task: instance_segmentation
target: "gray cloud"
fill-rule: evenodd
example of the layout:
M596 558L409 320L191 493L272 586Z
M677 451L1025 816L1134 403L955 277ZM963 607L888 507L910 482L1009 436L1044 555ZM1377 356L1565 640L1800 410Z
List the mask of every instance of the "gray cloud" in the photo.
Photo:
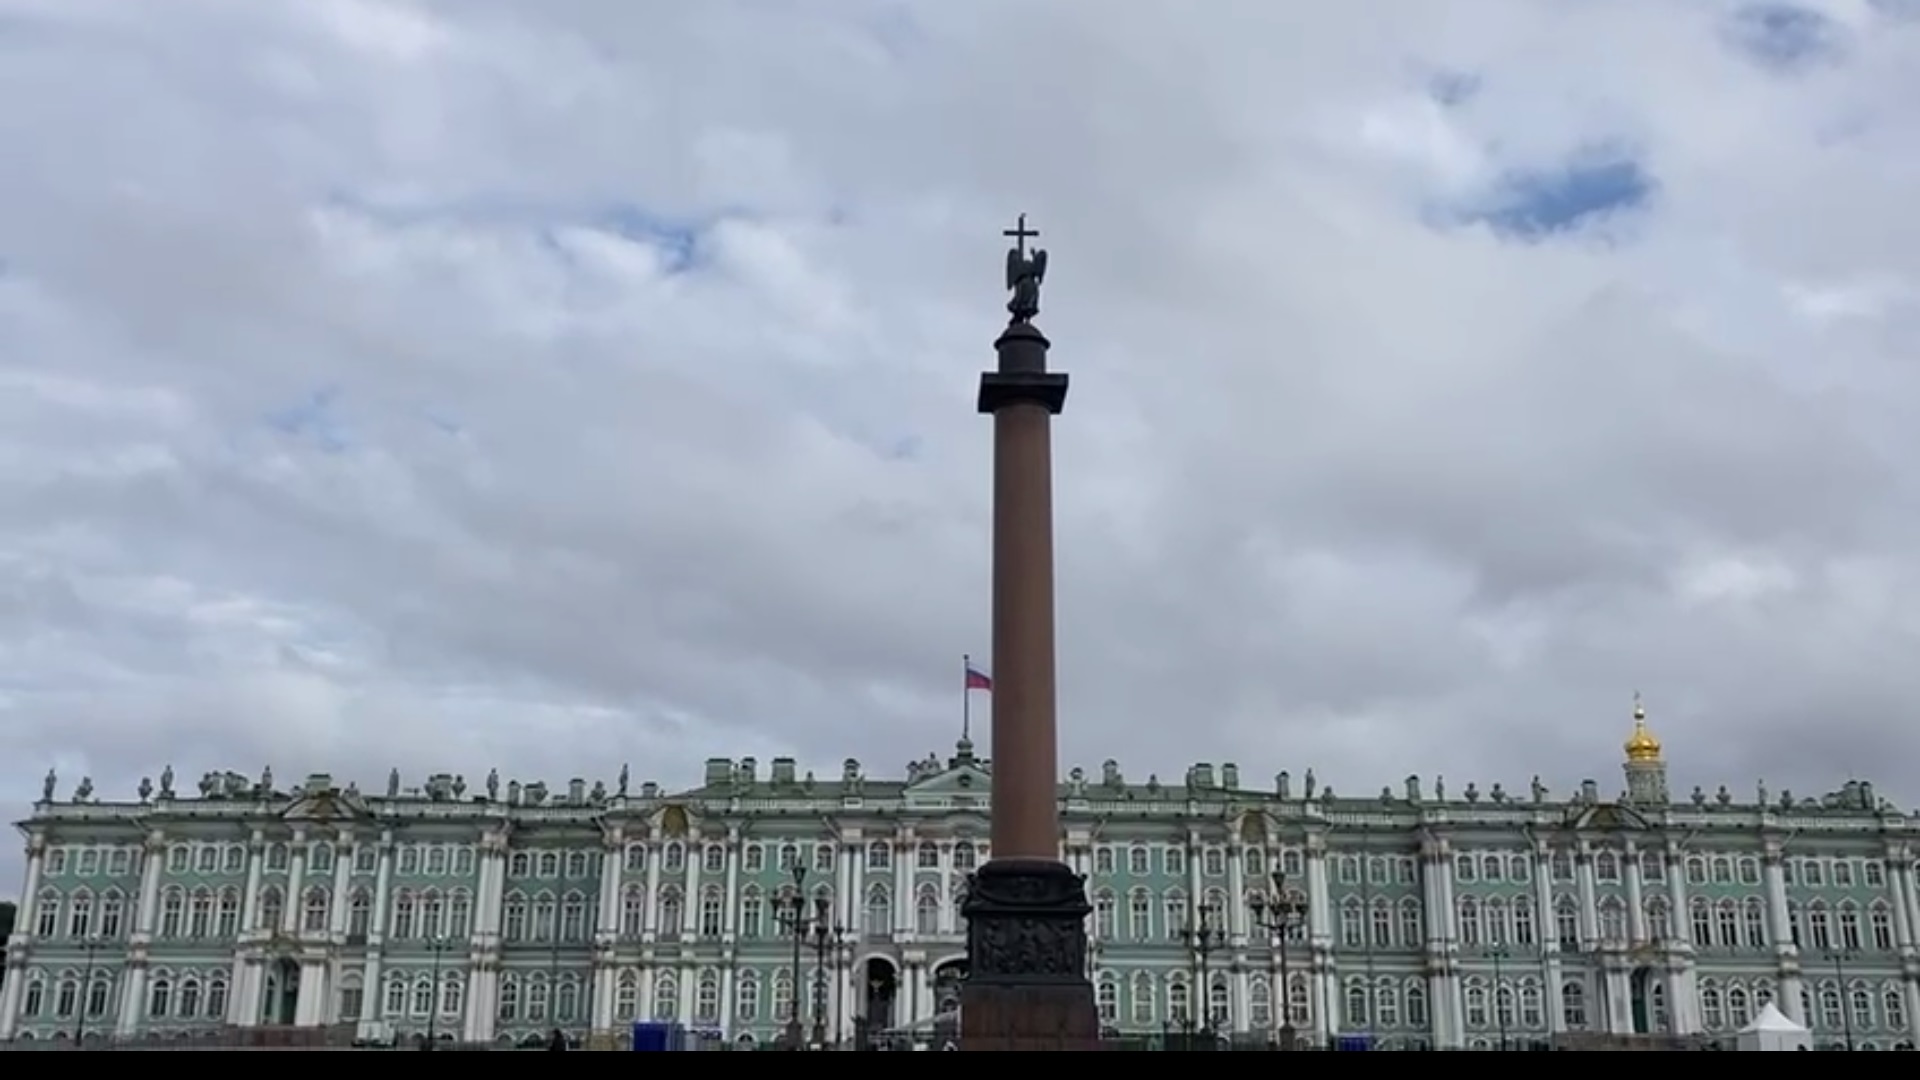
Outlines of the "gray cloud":
M1350 6L1138 5L1124 21L1092 2L552 3L114 4L13 4L0 44L0 467L0 798L24 807L48 764L121 794L161 768L386 773L636 774L689 784L702 756L794 754L821 770L850 755L887 769L956 735L959 653L986 654L988 427L970 409L999 313L999 228L1031 211L1055 257L1043 321L1076 388L1058 432L1064 758L1174 775L1191 759L1238 760L1247 776L1308 767L1346 793L1418 772L1491 782L1612 780L1631 690L1646 691L1681 784L1825 788L1856 772L1911 794L1916 607L1915 378L1907 359L1920 271L1912 213L1920 39L1913 24L1868 14L1820 64L1754 64L1755 32L1669 3ZM1600 147L1645 172L1658 197L1524 244L1434 208L1504 206Z

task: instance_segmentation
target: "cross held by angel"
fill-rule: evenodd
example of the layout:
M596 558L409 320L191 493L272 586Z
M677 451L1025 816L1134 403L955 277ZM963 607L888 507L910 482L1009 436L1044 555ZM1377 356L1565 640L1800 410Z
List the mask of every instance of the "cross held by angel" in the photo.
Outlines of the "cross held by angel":
M1036 248L1028 251L1026 240L1040 236L1037 230L1028 230L1025 213L1018 216L1016 228L1003 231L1003 235L1013 239L1016 245L1007 253L1006 286L1011 293L1007 308L1014 323L1028 322L1038 315L1040 287L1044 280L1048 258L1046 250Z

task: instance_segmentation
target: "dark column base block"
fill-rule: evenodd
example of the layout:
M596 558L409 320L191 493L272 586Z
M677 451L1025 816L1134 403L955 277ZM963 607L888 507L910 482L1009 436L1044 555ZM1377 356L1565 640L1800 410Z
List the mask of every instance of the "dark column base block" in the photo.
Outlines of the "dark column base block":
M961 1042L962 1050L1099 1050L1100 1032L1092 985L1087 976L1086 920L1091 910L1086 898L1084 880L1063 864L1049 860L995 859L980 867L971 878L963 911L968 921L968 978L962 993Z

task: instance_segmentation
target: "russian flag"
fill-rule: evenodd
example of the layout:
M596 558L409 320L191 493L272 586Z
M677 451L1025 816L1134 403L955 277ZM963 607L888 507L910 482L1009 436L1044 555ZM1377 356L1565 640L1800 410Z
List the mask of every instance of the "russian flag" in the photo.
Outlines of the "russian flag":
M969 691L978 690L991 692L993 688L992 679L986 674L980 671L969 662L965 669L965 689Z

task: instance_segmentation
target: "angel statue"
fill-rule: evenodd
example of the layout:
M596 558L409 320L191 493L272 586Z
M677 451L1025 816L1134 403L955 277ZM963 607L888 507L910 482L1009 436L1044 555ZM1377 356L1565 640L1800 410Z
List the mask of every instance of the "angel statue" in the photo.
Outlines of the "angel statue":
M1020 214L1015 230L1006 230L1003 234L1015 240L1015 247L1007 253L1006 286L1012 294L1007 307L1014 323L1028 322L1039 313L1039 290L1045 276L1048 258L1045 250L1036 248L1030 251L1026 248L1026 239L1039 236L1037 231L1026 228L1026 214Z

